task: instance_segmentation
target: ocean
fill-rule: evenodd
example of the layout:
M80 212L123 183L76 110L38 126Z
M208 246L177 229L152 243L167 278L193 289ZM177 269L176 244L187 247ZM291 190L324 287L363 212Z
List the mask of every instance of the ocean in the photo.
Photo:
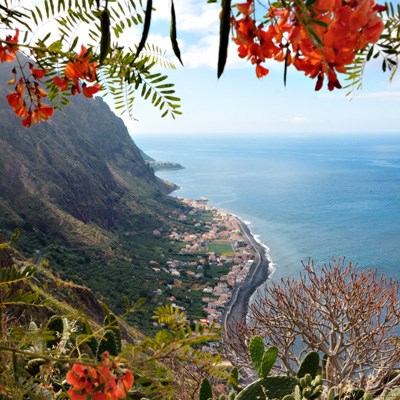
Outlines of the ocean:
M150 156L160 161L174 161L184 165L184 170L158 172L157 175L179 185L181 189L174 192L173 196L197 199L205 196L211 204L235 214L248 223L252 232L267 248L275 270L270 278L276 280L288 275L297 277L302 268L302 262L312 258L316 264L328 263L334 258L344 258L357 264L359 268L375 268L388 277L400 279L400 135L304 135L209 135L166 135L133 137L137 145Z

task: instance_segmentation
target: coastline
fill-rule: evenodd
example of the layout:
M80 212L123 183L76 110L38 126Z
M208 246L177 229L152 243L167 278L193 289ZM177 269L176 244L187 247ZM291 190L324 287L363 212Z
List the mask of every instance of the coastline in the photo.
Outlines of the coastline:
M223 327L223 338L230 348L231 352L237 347L236 343L232 343L238 336L235 331L239 322L247 317L249 303L251 298L260 286L267 281L271 273L271 260L267 258L266 246L259 242L252 233L246 223L236 215L229 213L238 223L242 234L254 249L256 256L254 262L249 271L244 281L233 289L231 297L224 310L221 323ZM238 355L230 354L235 357Z
M219 287L224 287L227 289L221 289L226 292L224 305L220 304L221 310L218 321L222 328L223 341L226 352L233 358L239 358L235 351L239 346L234 341L238 339L237 324L248 316L248 307L252 297L260 286L267 281L273 271L274 271L272 262L268 257L268 247L258 240L256 236L252 233L247 223L236 215L228 211L208 204L208 199L202 198L199 200L191 200L177 197L178 199L194 208L198 208L215 211L219 221L222 225L229 224L231 232L226 239L235 247L234 242L240 239L244 244L240 245L238 251L241 257L246 258L238 268L233 267L228 275L222 278L229 283ZM207 311L213 313L215 306L209 303ZM211 235L212 240L219 239L215 233ZM228 290L227 286L231 286Z

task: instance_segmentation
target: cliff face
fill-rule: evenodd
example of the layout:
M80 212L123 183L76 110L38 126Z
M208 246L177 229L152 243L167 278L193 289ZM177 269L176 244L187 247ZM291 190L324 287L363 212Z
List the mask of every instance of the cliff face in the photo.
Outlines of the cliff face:
M166 203L171 202L160 193L160 185L152 170L143 160L121 119L115 116L101 98L91 100L76 96L71 98L72 102L61 112L57 111L52 119L28 129L23 126L6 102L6 95L12 88L4 83L8 80L9 66L1 64L0 75L0 149L0 229L11 230L16 227L40 231L63 239L71 243L78 243L95 231L113 231L119 229L121 220L126 229L150 226L156 222L158 227Z

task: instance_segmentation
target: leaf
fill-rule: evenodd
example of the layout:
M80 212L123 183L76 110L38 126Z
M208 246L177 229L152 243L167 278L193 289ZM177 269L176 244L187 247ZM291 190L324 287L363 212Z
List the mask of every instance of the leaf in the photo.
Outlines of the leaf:
M183 67L183 61L182 63L180 51L177 40L176 21L176 16L175 11L174 4L173 0L171 2L171 19L170 34L170 38L172 46L174 53L182 65Z
M317 1L315 0L307 0L305 3L306 8L309 9L310 9L312 5Z
M72 52L74 48L75 48L79 39L79 38L80 37L76 36L69 49L70 52Z
M151 21L152 5L152 0L147 0L146 12L145 13L145 18L142 35L141 39L137 48L136 55L136 59L140 53L143 49L146 43L148 35L150 28Z
M220 40L219 45L218 66L218 70L217 74L218 78L220 78L224 70L227 58L228 53L228 49L230 30L231 5L231 0L222 0L222 8L220 16Z
M10 239L10 243L14 242L15 241L19 238L20 234L20 230L18 228L16 229L15 230L11 238Z
M102 12L100 17L101 21L101 29L100 52L100 57L99 61L101 65L104 61L107 55L110 51L111 36L110 31L110 15L108 10L105 8Z
M367 55L366 61L367 60L368 62L371 58L373 54L374 48L374 46L372 45Z
M17 227L14 232L10 239L7 243L0 243L0 249L4 249L8 248L11 244L19 238L20 234L20 231Z
M316 19L311 19L310 22L313 22L311 23L324 27L328 28L326 27L328 27L327 23L324 22Z

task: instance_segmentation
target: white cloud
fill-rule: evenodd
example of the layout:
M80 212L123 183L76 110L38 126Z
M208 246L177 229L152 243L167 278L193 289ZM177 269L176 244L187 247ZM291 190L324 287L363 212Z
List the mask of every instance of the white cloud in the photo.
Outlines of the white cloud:
M294 116L292 117L291 117L289 121L293 124L303 124L307 122L307 119L305 117L299 116Z
M217 64L218 54L218 38L214 35L209 35L205 37L200 39L199 42L191 45L186 48L183 48L183 55L185 66L188 68L204 67L204 66L208 67L215 68Z
M219 10L219 5L208 4L204 2L199 3L199 0L175 0L174 3L178 29L188 31L194 31L207 29L214 26L218 26ZM156 11L154 14L154 19L170 20L170 2L165 0L155 0L154 5Z

